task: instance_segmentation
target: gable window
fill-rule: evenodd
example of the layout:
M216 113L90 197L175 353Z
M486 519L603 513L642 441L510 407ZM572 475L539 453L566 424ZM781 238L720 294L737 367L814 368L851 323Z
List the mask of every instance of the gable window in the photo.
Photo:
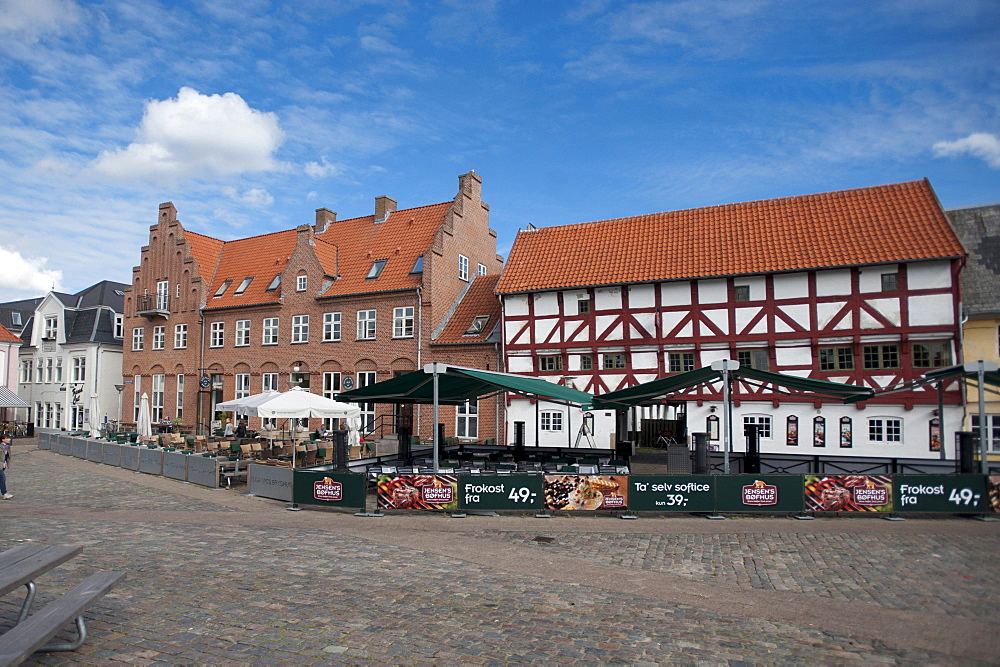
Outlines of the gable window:
M681 372L694 370L694 352L682 352L680 353L668 353L668 372Z
M603 368L606 370L626 369L626 363L625 354L619 353L612 354L603 354Z
M410 272L412 274L422 273L423 269L423 259L424 261L423 255L418 256Z
M267 292L274 291L280 286L281 282L281 278L282 274L278 272L272 280L266 289Z
M240 347L245 346L249 346L250 342L250 320L236 320L235 341L235 346Z
M45 316L44 321L43 340L55 340L57 335L58 323L58 318L54 316Z
M264 318L262 324L262 345L278 345L278 317L273 318Z
M357 313L357 339L362 340L368 340L375 339L376 335L376 310L364 310Z
M459 263L458 274L460 279L465 281L469 281L469 258L465 256L460 254L458 257L458 265Z
M232 283L232 279L229 280L225 280L220 286L215 293L213 298L217 298L222 296L226 292L228 288Z
M744 426L755 425L758 427L758 434L761 439L771 439L772 435L772 420L771 416L763 415L748 415L743 417Z
M869 441L875 443L900 443L902 440L902 419L878 417L880 418L872 418L868 420Z
M476 335L483 332L490 318L488 315L480 315L475 317L464 335Z
M234 293L234 295L240 295L244 293L249 286L253 280L253 277L245 277Z
M408 306L394 308L393 338L412 338L414 335L414 307Z
M477 271L478 275L481 276L486 276L488 270L485 264L478 264Z
M188 324L175 324L174 341L174 349L186 349L187 345L188 328Z
M580 358L580 370L593 370L593 357L590 355L582 355Z
M154 350L163 350L165 345L165 326L153 326L152 349Z
M323 342L337 341L341 341L341 324L342 316L340 312L324 313L323 328Z
M538 372L555 371L561 371L563 368L563 361L561 355L544 355L538 357Z
M123 338L124 326L124 315L120 314L115 314L114 321L114 338Z
M940 342L933 342L931 343L914 343L912 346L912 365L916 368L937 368L946 367L951 365L951 348L950 343Z
M899 368L899 356L898 345L894 344L886 344L882 345L867 345L863 347L863 361L865 369L878 369Z
M307 343L309 334L309 315L295 315L292 320L292 336L291 343Z
M212 322L210 329L210 344L209 346L214 348L223 347L224 343L224 322Z
M881 274L881 285L882 291L894 291L898 289L898 273L887 273Z
M132 351L139 351L143 350L144 342L144 328L134 328L132 334Z
M821 371L854 370L854 356L852 347L842 346L844 347L829 347L819 348L819 362Z
M734 300L737 302L745 302L750 301L750 285L738 285L734 287Z
M306 275L297 276L296 285L296 291L302 292L307 290L307 286L308 280Z
M553 411L544 411L539 414L540 424L540 431L555 432L562 431L563 415L561 412Z
M379 277L387 262L387 259L380 259L374 261L367 275L366 276L366 280L373 280Z
M737 360L741 367L746 367L765 371L769 371L769 358L767 349L750 349L746 350L737 350Z

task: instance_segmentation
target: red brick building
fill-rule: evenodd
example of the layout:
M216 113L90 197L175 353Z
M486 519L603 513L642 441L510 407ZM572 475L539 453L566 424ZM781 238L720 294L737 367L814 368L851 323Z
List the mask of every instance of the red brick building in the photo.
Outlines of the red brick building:
M459 190L452 201L401 210L390 197L376 197L374 215L339 221L333 211L317 209L315 223L256 237L223 241L185 230L172 203L162 204L125 298L125 336L123 374L129 386L123 394L123 418L135 418L141 393L150 395L154 421L176 419L203 432L216 417L215 406L222 401L271 389L282 391L296 385L327 396L390 378L436 360L496 370L499 360L495 338L499 315L495 297L486 321L465 324L465 333L448 333L480 305L472 300L463 306L463 296L481 294L479 275L495 277L486 283L490 293L504 261L496 252L496 233L489 228L489 207L481 200L481 178L472 171L459 177ZM449 436L464 430L467 437L495 437L497 419L493 404L487 399L480 410L450 408L441 415ZM364 419L387 436L399 421L426 438L432 433L430 411L366 405ZM484 434L468 433L471 425Z

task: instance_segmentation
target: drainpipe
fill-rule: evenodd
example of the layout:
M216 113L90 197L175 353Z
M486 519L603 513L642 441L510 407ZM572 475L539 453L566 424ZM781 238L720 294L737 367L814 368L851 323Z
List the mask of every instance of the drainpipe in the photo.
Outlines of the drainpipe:
M417 306L417 368L422 370L422 293L422 286L415 287ZM421 433L421 418L422 410L420 404L415 404L416 422L414 433L419 437Z
M199 311L200 321L199 365L197 381L198 385L196 419L197 417L196 432L200 435L207 435L207 433L202 431L204 420L204 414L203 410L204 404L204 399L203 394L205 390L201 386L201 378L205 371L204 365L205 349L205 320L203 312Z

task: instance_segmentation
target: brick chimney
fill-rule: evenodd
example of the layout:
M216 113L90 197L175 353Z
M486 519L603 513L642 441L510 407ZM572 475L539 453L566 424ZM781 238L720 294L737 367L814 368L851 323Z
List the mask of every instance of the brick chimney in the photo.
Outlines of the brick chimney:
M397 201L385 195L375 197L375 223L377 224L383 222L388 218L390 213L396 211L397 207Z
M323 234L336 220L337 213L326 208L320 208L315 210L315 223L314 228L316 234Z

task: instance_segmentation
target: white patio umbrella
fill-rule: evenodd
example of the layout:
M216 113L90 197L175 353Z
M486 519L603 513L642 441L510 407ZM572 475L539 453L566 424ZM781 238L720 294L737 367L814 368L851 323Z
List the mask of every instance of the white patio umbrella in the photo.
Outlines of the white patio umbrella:
M348 435L347 445L350 447L360 446L361 439L360 438L361 419L359 415L356 417L351 417L347 419Z
M140 437L152 437L152 428L151 415L148 395L144 392L141 396L139 414L137 424L137 432Z
M100 416L98 395L94 394L90 399L89 424L91 433L91 437L100 437Z

